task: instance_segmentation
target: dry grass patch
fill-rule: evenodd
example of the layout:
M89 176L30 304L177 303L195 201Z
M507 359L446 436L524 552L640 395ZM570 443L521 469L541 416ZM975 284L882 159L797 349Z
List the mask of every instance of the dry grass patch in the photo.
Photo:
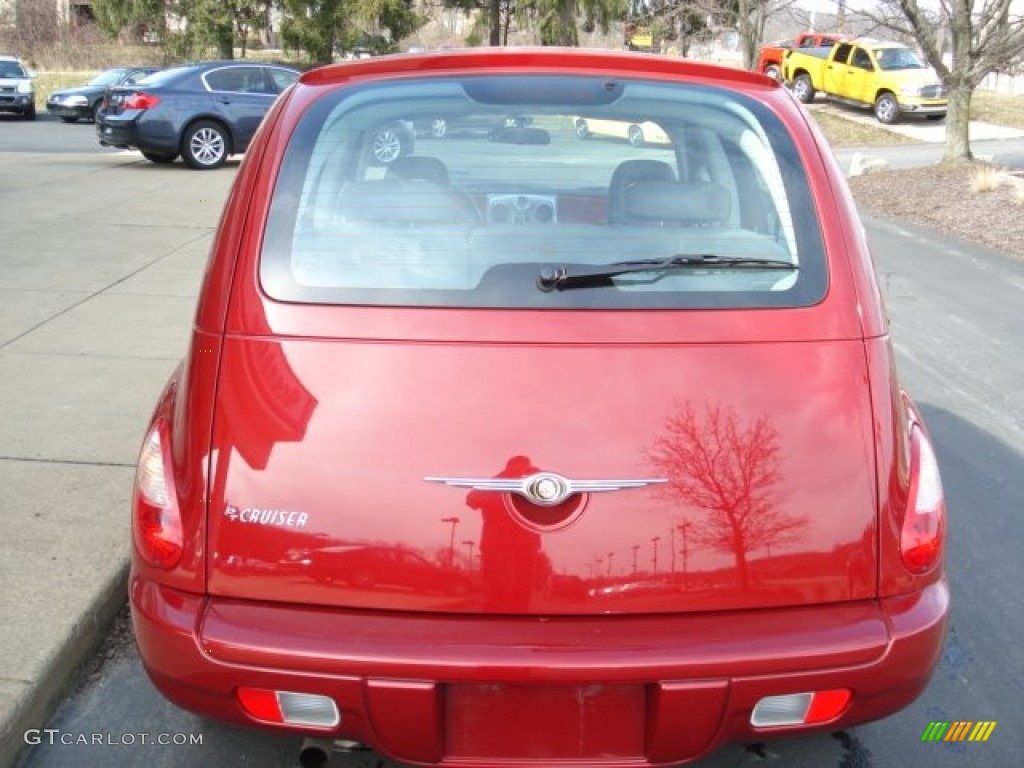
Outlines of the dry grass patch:
M998 188L1007 182L1007 174L999 169L992 166L982 166L973 171L970 177L970 190L975 193L990 192Z

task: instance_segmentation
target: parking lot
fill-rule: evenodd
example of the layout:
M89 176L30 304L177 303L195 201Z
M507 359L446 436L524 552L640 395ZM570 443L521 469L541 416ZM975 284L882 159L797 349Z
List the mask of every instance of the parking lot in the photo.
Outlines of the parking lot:
M95 666L74 695L67 695L77 669L92 656L124 598L130 488L138 446L151 406L185 346L206 254L238 161L209 173L147 163L140 155L101 149L90 124L0 119L0 481L8 490L0 519L0 622L0 766L7 766L30 728L54 728L63 733L114 735L104 744L31 744L22 766L279 766L292 764L299 742L245 732L199 720L165 703L147 681L129 645L114 643L107 666ZM731 747L699 763L703 766L998 766L1015 764L1024 748L1024 652L1017 640L1024 626L1019 586L1024 538L1018 518L1024 503L1024 316L1019 310L1024 284L1024 262L883 222L870 221L868 227L892 313L904 381L922 407L936 442L950 509L949 572L954 598L953 618L942 665L928 692L912 707L887 720L845 732L759 745ZM926 726L935 721L998 721L988 743L922 743ZM128 743L125 734L203 734L202 745ZM378 765L375 759L358 755L345 765Z

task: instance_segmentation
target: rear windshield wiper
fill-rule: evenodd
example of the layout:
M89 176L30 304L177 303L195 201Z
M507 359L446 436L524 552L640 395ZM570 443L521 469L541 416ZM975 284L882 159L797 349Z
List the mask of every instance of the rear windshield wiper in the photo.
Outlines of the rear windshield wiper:
M726 269L737 268L799 270L798 264L783 260L753 257L724 257L711 254L680 254L663 259L631 260L593 267L577 267L571 272L567 266L545 267L537 277L537 288L545 293L575 287L586 287L606 285L611 278L630 273L667 271L681 269Z

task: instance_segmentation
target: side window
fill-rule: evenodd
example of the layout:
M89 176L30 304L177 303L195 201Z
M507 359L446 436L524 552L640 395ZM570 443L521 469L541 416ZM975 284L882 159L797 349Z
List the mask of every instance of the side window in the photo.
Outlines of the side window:
M207 73L204 78L209 89L216 91L227 91L234 92L241 91L243 84L237 69L228 68L215 70Z
M844 43L837 46L833 58L834 63L843 64L848 62L853 45Z
M857 48L854 53L851 63L851 66L870 71L874 68L869 55L865 49Z
M279 93L292 84L298 79L298 73L293 71L277 68L267 68L266 72L269 76L273 84L275 93Z
M810 48L817 47L815 38L808 37L801 40L799 47L802 48Z
M254 68L246 72L246 81L245 88L246 92L270 95L276 95L278 92L270 78L266 68Z
M262 94L273 94L274 92L264 73L263 67L243 67L236 70L239 76L240 84L239 90L245 93Z
M737 143L730 139L724 139L723 145L734 176L741 191L740 202L740 227L778 239L781 228L779 218L772 201L772 196L762 175L757 172L751 159L740 147Z

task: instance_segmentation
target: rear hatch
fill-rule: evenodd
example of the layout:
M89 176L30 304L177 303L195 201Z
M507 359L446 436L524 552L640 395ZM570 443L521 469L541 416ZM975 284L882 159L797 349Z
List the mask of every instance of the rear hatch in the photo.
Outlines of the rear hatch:
M399 610L549 614L700 611L818 603L871 597L874 590L874 504L870 405L865 391L863 346L854 341L736 345L602 346L451 344L230 338L226 341L216 415L216 477L210 523L209 591L226 597ZM489 480L531 477L548 472L572 482L605 481L609 490L577 492L561 504L546 507Z
M709 82L609 80L605 73L552 75L413 76L393 87L329 88L331 76L346 82L385 64L368 62L306 77L264 125L261 167L243 167L244 194L235 194L224 221L241 235L216 391L208 530L208 591L222 597L380 610L520 614L672 613L816 604L873 597L876 584L876 508L873 427L859 305L846 270L829 268L825 253L840 261L845 235L822 169L813 183L803 164L821 158L798 148L791 134L806 129L806 117L789 97L751 76L746 96ZM373 160L373 138L397 120L418 124L441 115L453 123L497 115L524 115L523 125L498 128L484 138L425 139L385 168ZM644 144L577 133L581 119L660 128L667 140Z

